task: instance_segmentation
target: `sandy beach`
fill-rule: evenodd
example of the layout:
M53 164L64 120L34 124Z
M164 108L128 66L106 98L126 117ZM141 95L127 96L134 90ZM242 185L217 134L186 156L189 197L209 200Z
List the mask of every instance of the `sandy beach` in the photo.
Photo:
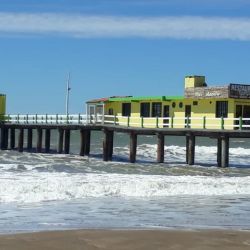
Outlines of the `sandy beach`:
M150 230L74 230L69 231L61 231L30 233L21 234L1 235L0 238L0 249L3 250L45 250L43 249L52 250L76 250L80 249L97 250L101 249L118 250L134 249L155 250L167 249L176 250L189 249L196 250L214 250L218 249L223 250L239 250L250 249L250 231L211 230L191 231Z

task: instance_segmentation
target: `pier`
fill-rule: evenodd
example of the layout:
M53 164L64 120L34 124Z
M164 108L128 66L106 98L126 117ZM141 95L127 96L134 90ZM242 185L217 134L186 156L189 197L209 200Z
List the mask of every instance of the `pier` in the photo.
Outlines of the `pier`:
M29 122L11 122L2 122L0 125L0 150L16 150L20 152L33 150L38 153L47 153L51 152L50 144L51 142L51 131L56 130L58 134L57 151L58 154L69 154L70 148L71 131L79 131L80 144L79 151L79 156L88 156L91 151L91 133L94 131L103 131L103 161L112 161L114 142L114 137L116 133L125 133L129 135L130 142L129 145L130 151L128 160L132 163L136 162L137 142L138 136L145 135L156 135L157 153L156 163L162 163L172 159L165 159L164 146L165 140L167 140L169 136L181 136L186 138L186 163L189 165L195 165L195 143L197 137L204 137L211 138L217 141L217 163L218 167L229 167L229 155L230 139L235 138L250 138L250 131L246 130L204 129L180 128L176 129L172 128L155 128L133 127L111 124L96 123L94 124L83 122L83 119L78 119L79 123L70 122L66 118L67 122L62 122L50 123L47 121L43 120L43 123ZM27 142L24 144L24 132L27 132ZM34 133L36 133L36 141L34 141ZM26 148L23 147L27 144Z

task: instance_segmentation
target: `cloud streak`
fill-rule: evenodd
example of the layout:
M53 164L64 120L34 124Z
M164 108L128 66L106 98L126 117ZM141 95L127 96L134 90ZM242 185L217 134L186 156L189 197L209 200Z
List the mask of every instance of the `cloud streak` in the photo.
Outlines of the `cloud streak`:
M40 14L18 13L8 13L0 12L0 35L41 35L60 36L80 38L157 38L188 39L202 39L211 40L220 39L235 40L250 41L250 18L236 18L214 17L181 16L177 17L172 16L160 17L135 17L113 16L90 16L78 15L60 14L44 13Z

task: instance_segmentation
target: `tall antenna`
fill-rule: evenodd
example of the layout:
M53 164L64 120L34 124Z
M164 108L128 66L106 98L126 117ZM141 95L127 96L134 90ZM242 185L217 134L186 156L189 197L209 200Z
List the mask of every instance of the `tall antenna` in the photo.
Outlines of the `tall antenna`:
M69 91L71 90L70 85L70 71L68 74L67 84L66 95L66 115L70 114L69 113Z

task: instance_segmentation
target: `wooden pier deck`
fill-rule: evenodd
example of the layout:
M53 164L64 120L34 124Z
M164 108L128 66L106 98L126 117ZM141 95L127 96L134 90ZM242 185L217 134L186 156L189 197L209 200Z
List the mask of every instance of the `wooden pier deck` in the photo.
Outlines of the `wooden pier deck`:
M79 154L82 156L90 154L91 131L102 131L104 135L103 144L103 161L112 161L115 132L130 134L130 148L129 161L132 163L136 162L137 138L140 135L156 135L157 153L157 157L156 161L159 163L163 163L165 159L164 148L165 138L168 136L181 136L186 138L186 163L192 166L195 162L195 145L196 137L205 137L217 140L217 163L219 167L229 167L229 155L230 139L235 138L250 138L250 131L246 130L229 130L195 129L185 128L181 129L167 128L139 128L116 125L94 124L29 124L7 123L2 123L0 126L0 149L3 150L9 149L11 150L16 149L21 153L24 149L24 130L27 130L27 150L31 150L33 147L33 133L35 132L37 136L35 149L37 153L45 152L50 153L51 134L51 130L55 130L58 131L57 153L62 153L69 154L70 150L70 135L72 130L76 130L79 131L80 143ZM45 137L44 144L43 143L43 137ZM16 139L16 134L18 135Z

